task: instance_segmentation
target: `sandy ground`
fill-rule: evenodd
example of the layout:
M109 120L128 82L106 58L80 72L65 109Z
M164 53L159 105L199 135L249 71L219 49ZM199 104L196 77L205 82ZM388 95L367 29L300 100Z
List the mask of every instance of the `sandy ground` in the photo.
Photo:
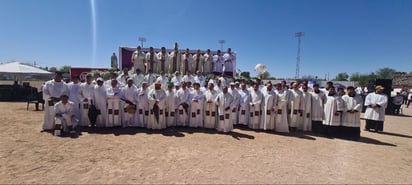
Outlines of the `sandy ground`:
M143 129L83 129L78 138L56 137L46 132L40 132L43 111L33 111L33 104L27 112L25 103L10 103L0 102L0 108L0 183L68 183L73 184L96 183L150 183L207 183L222 184L261 183L295 183L372 184L412 184L412 108L404 109L405 116L387 116L383 133L363 132L360 141L324 138L301 132L283 135L276 133L251 131L246 129L236 129L230 134L219 134L214 131L197 129L183 129L159 131L150 131Z

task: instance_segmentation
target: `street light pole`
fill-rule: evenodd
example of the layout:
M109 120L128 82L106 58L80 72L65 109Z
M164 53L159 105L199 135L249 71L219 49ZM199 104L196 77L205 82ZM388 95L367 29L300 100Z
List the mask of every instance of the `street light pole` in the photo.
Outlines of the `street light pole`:
M218 40L218 43L222 44L221 45L221 51L223 51L223 44L225 44L225 40L221 39L223 40Z
M143 49L143 42L146 42L146 38L144 37L140 37L137 39L141 42L141 46Z

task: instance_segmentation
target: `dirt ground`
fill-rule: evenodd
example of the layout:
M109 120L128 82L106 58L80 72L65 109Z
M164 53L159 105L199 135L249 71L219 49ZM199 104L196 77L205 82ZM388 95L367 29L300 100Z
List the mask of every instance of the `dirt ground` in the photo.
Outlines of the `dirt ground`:
M248 183L271 184L280 183L284 184L309 183L323 184L327 183L338 184L412 184L412 108L404 109L405 116L387 116L383 133L363 132L360 142L340 139L330 139L300 132L285 135L271 132L258 132L240 128L235 129L231 134L219 134L212 130L192 129L184 129L157 131L150 131L143 129L83 129L78 138L56 137L46 132L40 132L43 115L43 111L34 111L34 104L26 111L26 103L10 103L0 102L0 184L11 183L49 183L80 184L91 183L95 184L130 183L162 184L179 183L243 184Z

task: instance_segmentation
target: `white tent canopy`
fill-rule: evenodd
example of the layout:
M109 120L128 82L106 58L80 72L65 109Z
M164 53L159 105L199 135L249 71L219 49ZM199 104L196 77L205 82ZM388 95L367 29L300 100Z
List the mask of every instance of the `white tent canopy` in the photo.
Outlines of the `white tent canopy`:
M14 80L21 82L22 80L30 78L34 76L51 76L52 73L26 64L24 64L17 62L11 62L9 63L1 63L0 66L0 74L5 75L9 75L14 77Z

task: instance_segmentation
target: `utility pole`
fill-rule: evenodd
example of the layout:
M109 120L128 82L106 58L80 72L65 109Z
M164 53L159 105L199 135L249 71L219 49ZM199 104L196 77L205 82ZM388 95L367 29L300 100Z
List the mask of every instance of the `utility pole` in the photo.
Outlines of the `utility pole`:
M300 49L301 41L301 37L305 36L304 35L304 32L296 32L295 35L295 37L299 38L298 39L298 43L297 56L296 71L295 76L295 80L299 79L300 65L300 55L301 47Z
M225 44L225 40L221 39L223 40L218 40L218 42L221 46L221 50L223 53L223 44Z
M143 43L146 42L146 38L144 37L140 37L137 39L141 42L141 46L143 49Z

